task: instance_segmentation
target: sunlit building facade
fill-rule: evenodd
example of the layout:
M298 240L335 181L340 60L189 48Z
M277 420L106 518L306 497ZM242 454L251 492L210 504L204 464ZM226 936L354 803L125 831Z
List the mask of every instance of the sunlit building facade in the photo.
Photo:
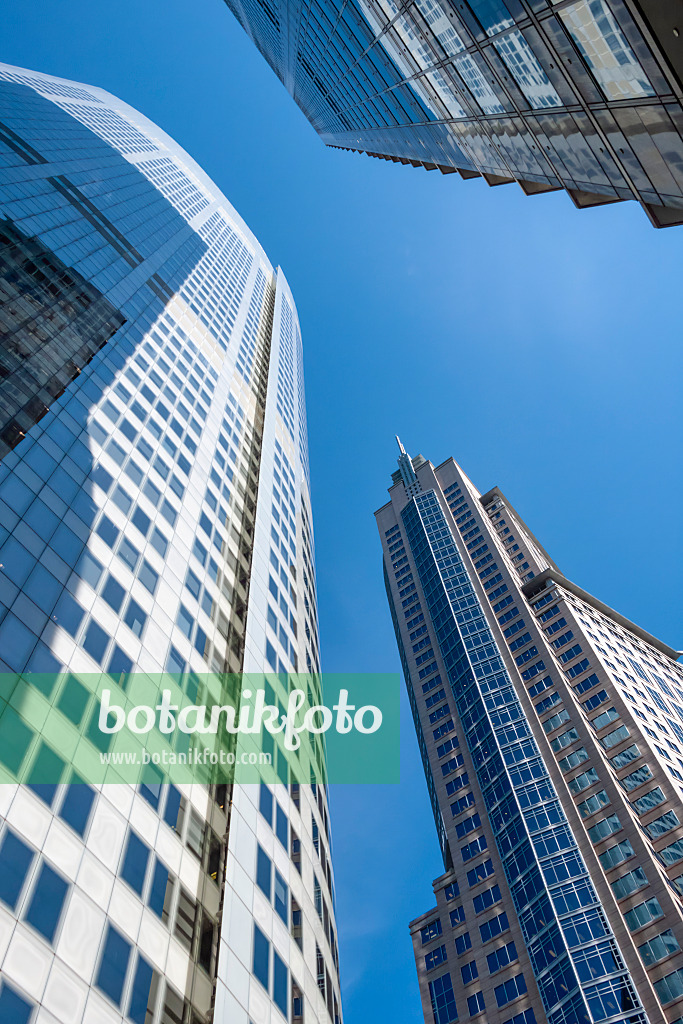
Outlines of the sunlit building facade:
M639 201L653 224L658 227L683 223L683 26L675 0L470 0L463 4L441 0L347 0L317 0L306 6L295 0L225 0L327 145L470 178L482 176L490 186L518 182L527 194L565 189L579 208L632 199Z
M426 1024L448 1024L469 1019L487 1024L668 1024L683 1018L683 682L679 654L564 577L498 487L482 495L452 458L437 466L401 451L388 502L376 514L383 549L385 580L444 865L444 873L433 882L435 905L410 923Z
M268 672L271 700L287 701L286 673L320 671L301 339L295 303L285 278L214 183L172 139L138 112L99 89L0 64L0 783L0 1021L70 1024L258 1024L340 1022L339 977L326 788L292 776L276 738L268 737L280 782L258 786L130 784L90 786L73 775L70 749L58 749L30 725L49 711L92 744L102 742L93 726L98 710L92 679L108 678L124 692L133 673L172 673L190 702L201 702L209 673ZM24 786L6 781L21 771Z

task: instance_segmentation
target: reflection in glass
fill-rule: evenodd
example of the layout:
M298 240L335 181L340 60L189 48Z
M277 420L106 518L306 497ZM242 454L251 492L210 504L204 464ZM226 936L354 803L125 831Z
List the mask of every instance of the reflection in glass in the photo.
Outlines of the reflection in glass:
M553 87L526 39L519 30L514 29L493 44L533 109L562 106L562 101Z
M630 47L626 38L604 0L581 0L576 5L558 11L562 20L606 96L608 100L629 99L655 95L654 90Z

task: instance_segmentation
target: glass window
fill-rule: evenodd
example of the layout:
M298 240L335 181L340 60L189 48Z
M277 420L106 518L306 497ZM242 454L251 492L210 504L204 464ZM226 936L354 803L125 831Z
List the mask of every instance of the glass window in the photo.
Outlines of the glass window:
M654 90L605 0L580 0L580 2L560 10L559 14L565 26L608 100L614 101L655 95Z
M271 860L259 844L257 850L256 883L270 901L271 895Z
M125 624L128 626L136 637L141 637L147 618L146 614L137 602L131 598L128 604L124 619Z
M288 819L285 813L278 803L276 801L276 822L275 829L277 837L286 850L288 850L289 824Z
M11 831L6 829L0 845L0 863L2 867L0 874L0 899L14 910L16 906L33 858L33 850Z
M260 812L264 817L270 826L272 827L273 815L273 796L269 788L263 783L260 784L259 807Z
M161 861L157 859L155 863L150 891L148 901L150 908L161 918L163 913L166 897L167 888L169 883L169 871Z
M33 1009L32 1005L22 997L12 988L6 983L0 984L0 1020L8 1022L8 1024L27 1024L32 1013Z
M158 978L150 964L139 954L133 982L129 1007L127 1016L135 1024L144 1024L152 1018ZM148 1006L151 1011L148 1018Z
M270 952L270 944L267 938L255 923L254 928L253 969L253 974L268 992L269 984Z
M39 931L49 942L53 941L68 888L68 883L44 862L40 869L37 881L34 887L26 916L26 921Z
M519 30L513 29L494 43L495 47L532 108L537 109L561 106L562 101L550 81L528 42Z
M135 833L130 831L127 845L124 855L120 873L122 878L140 895L142 891L150 853L149 848L138 837Z
M285 1018L288 1018L288 988L289 974L287 966L274 949L273 951L273 999Z
M96 793L85 783L78 781L74 781L69 786L67 790L58 815L79 835L84 837Z
M289 924L289 901L288 886L276 868L274 874L274 904L276 912L287 925Z
M624 912L624 918L630 930L633 931L645 925L663 915L662 909L657 899L653 897Z
M125 978L131 953L131 945L113 926L108 925L95 984L118 1006L120 1006Z

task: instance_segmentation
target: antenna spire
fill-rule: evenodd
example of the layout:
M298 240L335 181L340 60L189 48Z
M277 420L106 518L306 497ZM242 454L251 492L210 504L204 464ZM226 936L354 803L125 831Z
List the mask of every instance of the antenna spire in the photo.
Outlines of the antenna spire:
M406 454L405 449L398 435L395 435L398 446L401 454L404 455Z

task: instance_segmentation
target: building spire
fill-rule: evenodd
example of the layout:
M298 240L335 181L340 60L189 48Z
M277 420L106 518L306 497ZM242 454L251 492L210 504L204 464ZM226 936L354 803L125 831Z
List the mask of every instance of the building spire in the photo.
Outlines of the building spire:
M402 480L407 492L411 497L421 492L422 488L417 478L413 467L412 460L402 444L397 434L396 439L399 447L400 453L398 460L398 464Z

